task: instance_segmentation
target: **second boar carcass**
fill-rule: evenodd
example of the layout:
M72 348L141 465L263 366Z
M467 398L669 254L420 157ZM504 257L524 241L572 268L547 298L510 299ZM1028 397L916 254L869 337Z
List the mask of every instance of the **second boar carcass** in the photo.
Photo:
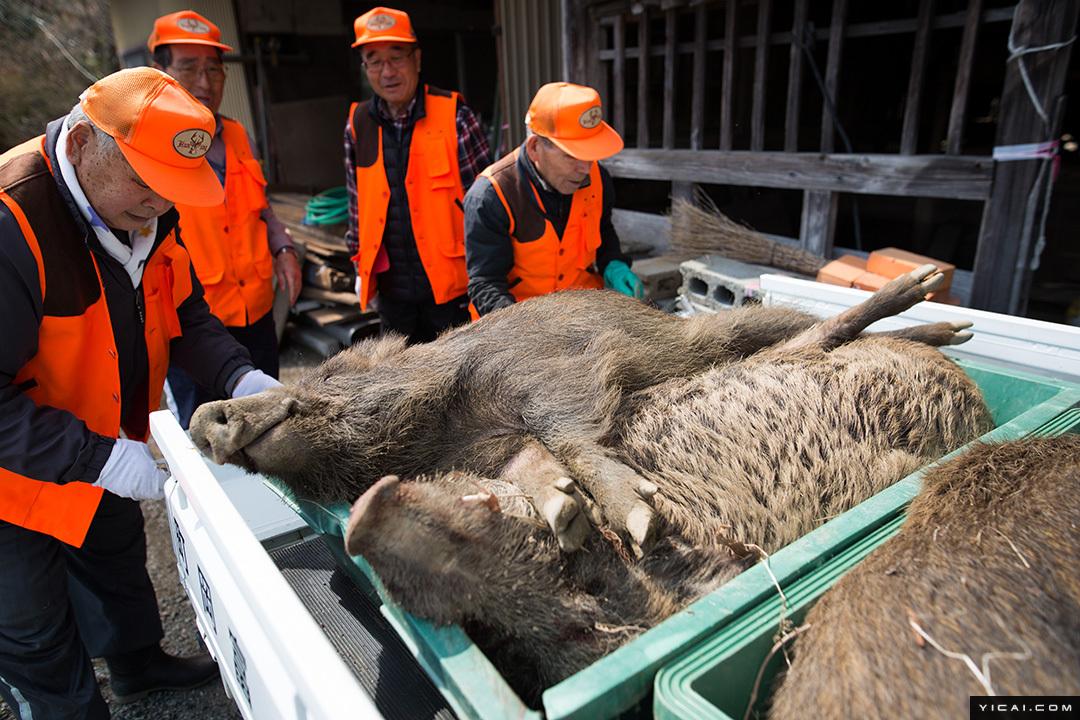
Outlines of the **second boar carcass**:
M988 696L1080 696L1080 435L1053 438L1035 438L997 444L980 443L928 473L900 531L838 582L807 614L804 633L794 643L794 661L773 698L770 719L858 717L951 718L968 716L970 696L984 696L983 704L997 700Z
M383 478L355 503L347 532L347 550L365 556L395 600L408 611L441 624L461 624L527 702L538 703L540 693L749 567L762 551L770 554L918 468L989 430L993 422L976 385L949 359L929 346L901 339L866 337L829 351L817 341L766 350L748 359L644 390L626 399L626 413L611 434L624 462L656 487L657 541L639 560L630 556L612 534L588 536L584 553L564 553L519 497L531 487L553 484L575 492L559 464L541 448L526 446L500 479L490 481L471 473L447 473L420 482Z
M892 281L864 304L824 321L790 309L761 307L685 319L672 317L614 293L595 291L564 292L536 298L496 312L469 326L450 331L430 344L407 346L402 338L389 337L359 344L324 363L291 386L248 397L203 405L192 418L191 435L198 447L219 462L229 462L280 479L299 496L322 502L353 499L384 475L414 476L457 468L499 478L512 458L531 442L552 453L581 492L575 495L554 487L535 488L537 507L564 550L576 550L590 533L589 518L600 519L635 548L646 543L656 527L654 486L629 466L611 449L611 438L634 392L737 361L768 347L791 341L808 329L822 348L850 340L874 320L900 312L922 300L942 279L931 265ZM932 344L957 343L970 336L960 325L940 323L894 332ZM585 512L583 494L595 502L595 512Z

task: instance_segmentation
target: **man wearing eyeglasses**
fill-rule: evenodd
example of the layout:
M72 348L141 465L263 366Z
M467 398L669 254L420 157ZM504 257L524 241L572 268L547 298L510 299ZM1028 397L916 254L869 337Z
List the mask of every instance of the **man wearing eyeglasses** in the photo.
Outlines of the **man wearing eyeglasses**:
M365 72L376 97L351 106L345 132L345 161L351 220L346 238L356 263L358 295L365 310L378 292L378 311L384 329L402 334L412 343L432 341L442 330L468 321L467 277L465 260L462 197L477 175L491 161L490 150L475 115L457 93L420 84L421 52L409 17L405 12L378 6L355 19L355 47L359 48Z
M295 302L301 288L300 266L289 235L283 224L276 218L267 201L264 176L250 139L240 123L218 113L223 96L226 74L221 53L233 49L220 41L221 32L213 22L189 9L157 18L148 41L155 67L169 74L215 115L216 128L206 157L225 190L225 202L211 208L179 204L181 238L188 250L212 313L223 322L231 334L248 350L256 367L275 379L279 375L278 342L271 310L274 298L273 278L288 294L290 304ZM171 367L167 376L181 425L186 429L195 407L216 397L178 367Z

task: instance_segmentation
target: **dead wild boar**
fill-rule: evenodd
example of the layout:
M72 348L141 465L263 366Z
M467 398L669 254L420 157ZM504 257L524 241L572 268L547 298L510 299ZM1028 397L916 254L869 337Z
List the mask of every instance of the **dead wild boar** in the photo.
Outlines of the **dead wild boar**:
M657 540L639 560L631 558L612 534L588 534L583 552L567 553L516 495L552 485L571 495L579 492L554 454L535 443L526 444L495 484L472 473L452 473L412 482L385 477L356 501L347 530L347 550L365 556L396 601L409 611L439 624L461 624L526 702L538 703L540 693L744 570L756 560L747 544L773 552L913 471L988 430L993 422L976 386L951 360L924 344L894 338L866 337L829 351L816 344L766 350L750 358L639 391L625 400L626 413L609 438L623 462L656 488Z
M596 504L595 512L585 513L579 496L548 487L537 493L541 512L565 550L579 548L590 528L585 516L599 517L637 550L655 530L654 487L618 458L605 443L619 422L625 400L640 390L745 358L760 350L802 337L827 347L852 339L871 322L911 307L942 281L931 265L891 282L864 304L815 325L815 318L789 309L760 307L685 319L672 317L614 293L598 291L566 292L535 298L491 314L471 325L453 330L429 344L407 346L402 338L390 337L360 343L308 373L298 384L248 397L203 405L192 418L191 436L199 448L219 462L229 462L282 480L300 496L321 501L353 498L386 474L412 477L456 468L496 478L528 442L535 441L554 454L578 487ZM940 323L892 333L932 344L958 343L971 336L958 325Z
M1080 695L1080 435L977 445L928 474L901 530L828 591L806 615L807 630L794 642L794 661L773 698L770 718L823 717L966 718L970 695Z

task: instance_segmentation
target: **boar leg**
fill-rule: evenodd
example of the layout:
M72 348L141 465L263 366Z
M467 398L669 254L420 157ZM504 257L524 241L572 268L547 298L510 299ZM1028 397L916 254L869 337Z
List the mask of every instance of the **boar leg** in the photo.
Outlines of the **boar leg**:
M971 339L974 335L966 329L972 326L972 322L939 322L930 324L918 325L891 331L868 333L869 336L878 337L890 337L909 340L935 347L961 344Z
M579 550L591 531L590 522L599 525L600 518L594 504L582 494L564 466L541 443L531 438L522 449L507 464L499 475L499 480L512 484L533 500L533 505L551 529L558 541L560 549L567 552Z
M808 347L818 347L827 351L854 339L870 325L878 320L898 314L924 300L927 294L940 286L945 277L933 264L927 264L892 280L865 301L817 324L788 341L771 349L785 351Z
M658 521L651 503L658 488L628 466L611 456L602 446L580 442L564 444L559 454L567 458L567 464L575 477L596 502L604 522L619 534L630 537L630 547L637 557L641 557L644 549L653 539Z

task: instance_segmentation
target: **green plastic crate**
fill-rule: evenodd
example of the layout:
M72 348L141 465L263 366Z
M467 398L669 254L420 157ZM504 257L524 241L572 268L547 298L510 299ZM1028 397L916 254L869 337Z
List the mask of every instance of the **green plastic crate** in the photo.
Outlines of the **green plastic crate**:
M526 707L476 646L459 627L437 627L400 609L392 601L365 560L346 556L341 541L331 541L331 548L362 589L383 599L382 611L460 717L492 720L507 718L590 719L650 715L654 679L660 669L704 641L711 645L717 632L745 628L744 639L751 637L753 628L765 628L767 643L780 610L768 606L775 589L763 566L754 567L604 658L544 692L542 713ZM898 529L906 503L918 492L918 474L906 478L772 556L770 564L793 604L802 598L797 614L845 571ZM960 361L960 365L979 385L994 416L996 429L986 437L1003 439L1025 435L1080 401L1080 385L997 368L984 362ZM655 713L667 717L722 717L717 705L692 693L698 675L689 683L678 681L678 688L655 702ZM310 526L330 536L342 536L350 507L345 502L326 508L303 501L294 502L287 498ZM793 584L805 575L806 586ZM730 686L752 686L740 680ZM760 659L751 668L756 674Z
M753 698L754 716L762 716L774 679L783 662L783 654L777 651L762 668L773 646L781 613L781 600L764 567L758 565L716 591L709 599L732 609L731 621L718 625L710 638L662 669L655 678L653 708L656 719L742 719ZM797 627L815 601L849 570L898 531L903 522L907 505L920 489L924 468L773 555L769 564L788 600L785 615ZM966 372L979 384L993 413L997 428L983 437L984 441L1004 441L1029 435L1048 436L1080 431L1080 385L997 369L987 363L961 362ZM963 452L963 447L946 458Z

